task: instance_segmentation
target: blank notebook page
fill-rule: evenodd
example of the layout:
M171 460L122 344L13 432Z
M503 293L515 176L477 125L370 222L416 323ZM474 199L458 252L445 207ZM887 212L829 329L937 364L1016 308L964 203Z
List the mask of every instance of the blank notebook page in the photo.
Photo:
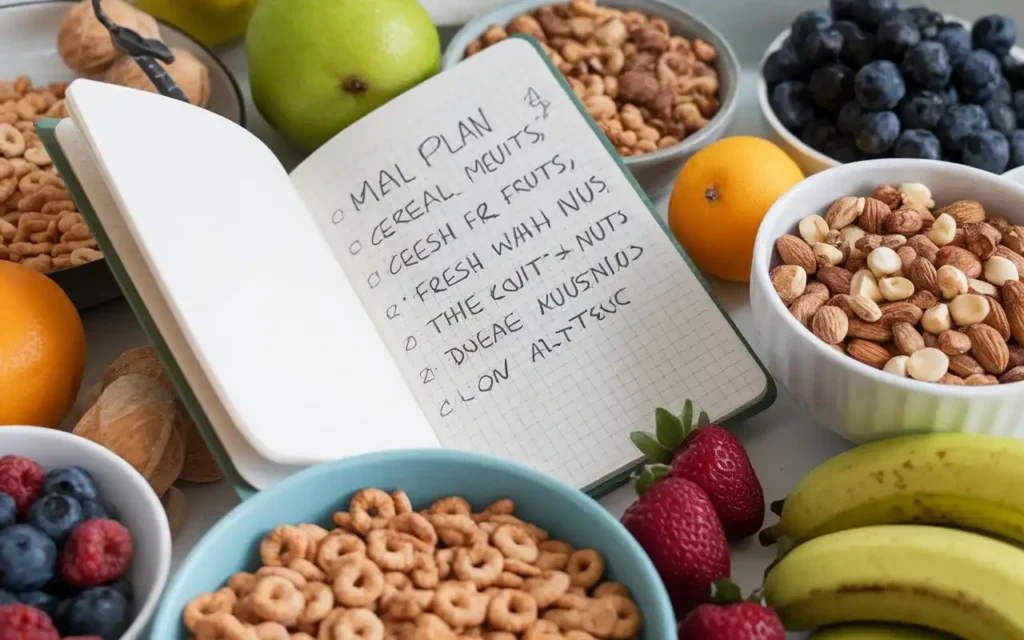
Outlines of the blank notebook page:
M517 459L583 489L617 473L639 460L627 434L633 429L652 429L655 407L679 409L687 396L717 419L732 416L764 397L768 378L704 288L635 187L539 53L527 40L513 39L490 48L370 114L328 143L292 173L293 182L322 230L443 445Z

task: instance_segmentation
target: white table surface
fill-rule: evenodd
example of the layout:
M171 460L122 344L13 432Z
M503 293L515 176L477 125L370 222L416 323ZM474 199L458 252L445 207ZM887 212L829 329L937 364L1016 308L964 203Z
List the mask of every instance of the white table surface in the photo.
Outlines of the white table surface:
M737 431L755 466L768 502L783 497L804 473L849 446L843 439L813 424L806 413L795 406L782 388L773 407L743 424ZM728 134L768 135L759 119L755 98L753 69L767 45L801 9L825 6L825 0L779 0L769 3L758 0L670 0L687 7L710 22L732 43L746 70L742 78L739 116ZM88 345L88 362L83 390L100 377L105 367L123 351L146 343L146 337L123 299L83 313ZM187 521L174 542L173 571L207 530L239 502L237 497L225 481L210 485L180 484L186 494L188 505ZM290 166L299 158L260 118L248 95L248 74L243 48L236 43L217 52L236 75L246 95L249 127ZM760 586L764 569L773 559L773 549L763 549L754 538L732 547L732 574L746 592ZM971 19L989 13L1004 13L1015 17L1024 34L1024 6L1017 0L991 0L971 3L968 8L956 0L935 0L929 6ZM754 348L747 287L713 280L711 289ZM478 2L486 6L500 3L495 0L423 0L437 16L466 15L466 6ZM601 503L618 516L634 499L631 487L624 487L604 498ZM0 5L15 3L19 0L0 0ZM664 215L665 202L658 202L660 212ZM775 516L767 514L767 522L772 522Z

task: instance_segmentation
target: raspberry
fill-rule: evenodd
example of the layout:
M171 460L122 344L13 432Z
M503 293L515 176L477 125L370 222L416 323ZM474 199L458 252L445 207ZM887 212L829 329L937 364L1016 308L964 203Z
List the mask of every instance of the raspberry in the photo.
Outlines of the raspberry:
M59 640L59 634L48 616L44 613L30 606L22 604L0 606L0 640Z
M62 576L68 584L78 587L88 587L108 583L117 579L123 575L131 559L133 551L133 544L129 530L116 521L105 519L91 519L77 526L70 534L63 549L60 562Z
M19 515L24 516L39 496L45 474L41 466L30 459L18 456L8 455L0 458L0 493L5 493L15 500Z

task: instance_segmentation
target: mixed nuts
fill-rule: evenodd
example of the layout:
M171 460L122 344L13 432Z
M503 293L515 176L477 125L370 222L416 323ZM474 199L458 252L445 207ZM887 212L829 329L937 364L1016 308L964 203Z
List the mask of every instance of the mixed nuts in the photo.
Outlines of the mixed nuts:
M810 215L800 220L795 233L778 237L775 246L782 263L770 271L772 285L795 318L823 342L859 361L892 374L925 382L976 386L1024 382L1024 229L999 216L989 215L979 201L961 200L935 210L930 189L921 183L900 184L899 188L881 184L870 197L848 196L836 200L823 215Z

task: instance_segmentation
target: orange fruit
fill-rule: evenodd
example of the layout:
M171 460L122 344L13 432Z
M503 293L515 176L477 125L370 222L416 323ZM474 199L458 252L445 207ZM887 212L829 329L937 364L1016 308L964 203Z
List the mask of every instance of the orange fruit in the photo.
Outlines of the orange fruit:
M84 329L76 309L61 288L49 278L29 268L10 262L0 261L0 425L26 425L56 428L67 415L75 402L84 371L86 355Z
M675 182L669 204L669 225L674 235L698 268L705 273L727 280L738 282L749 282L754 242L761 221L774 202L805 177L796 163L779 147L768 141L757 137L737 136L722 139L699 151L688 160Z

